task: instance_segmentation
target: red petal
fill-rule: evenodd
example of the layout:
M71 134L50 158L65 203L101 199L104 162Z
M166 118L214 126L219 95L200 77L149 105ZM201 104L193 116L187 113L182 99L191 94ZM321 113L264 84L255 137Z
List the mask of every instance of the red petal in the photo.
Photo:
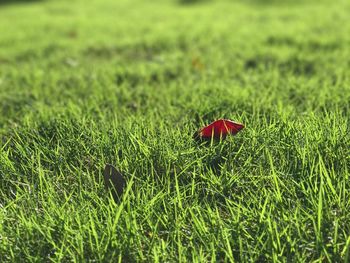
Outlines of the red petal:
M244 125L230 120L221 119L213 122L199 131L199 135L203 138L205 138L209 139L212 137L218 139L221 137L223 138L230 134L234 135L244 128Z

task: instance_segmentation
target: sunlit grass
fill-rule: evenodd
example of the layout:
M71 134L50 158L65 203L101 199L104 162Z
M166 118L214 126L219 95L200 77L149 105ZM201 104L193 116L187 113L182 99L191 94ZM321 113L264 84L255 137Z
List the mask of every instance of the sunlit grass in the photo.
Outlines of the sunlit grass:
M349 61L350 25L348 16L350 7L346 1L328 2L302 1L281 5L268 1L197 1L192 5L182 4L188 1L89 1L17 1L0 5L0 183L0 262L40 261L157 262L175 261L214 262L220 261L257 262L348 262L350 245L350 185L349 180L350 158L349 112L350 90ZM196 130L218 118L228 118L245 124L246 128L234 137L211 145L198 143L191 137ZM103 186L102 171L106 162L115 165L126 177L128 186L120 203L115 203Z

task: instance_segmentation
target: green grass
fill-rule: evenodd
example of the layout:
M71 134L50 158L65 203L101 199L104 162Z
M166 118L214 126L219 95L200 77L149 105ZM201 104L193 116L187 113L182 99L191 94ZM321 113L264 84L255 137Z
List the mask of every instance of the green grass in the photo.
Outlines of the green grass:
M48 1L7 1L0 5L0 262L94 261L101 262L186 262L350 262L350 257L350 58L350 5L348 1L243 1L190 1L92 0ZM236 136L210 146L197 144L192 138L193 133L202 126L223 117L244 123L247 127ZM112 163L124 173L129 187L117 205L103 187L102 173L105 163Z

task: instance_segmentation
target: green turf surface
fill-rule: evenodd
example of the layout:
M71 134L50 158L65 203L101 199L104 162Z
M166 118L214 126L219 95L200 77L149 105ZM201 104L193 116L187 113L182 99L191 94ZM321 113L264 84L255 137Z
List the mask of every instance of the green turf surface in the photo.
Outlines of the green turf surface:
M346 1L275 1L271 0L213 1L76 0L20 1L0 1L0 255L0 262L96 261L101 262L174 262L179 261L209 262L226 261L249 262L350 262L350 122L350 3ZM244 123L247 128L233 138L211 145L200 145L191 139L194 131L216 119L225 117ZM129 183L121 203L115 204L103 187L102 172L105 163L112 163L123 172Z

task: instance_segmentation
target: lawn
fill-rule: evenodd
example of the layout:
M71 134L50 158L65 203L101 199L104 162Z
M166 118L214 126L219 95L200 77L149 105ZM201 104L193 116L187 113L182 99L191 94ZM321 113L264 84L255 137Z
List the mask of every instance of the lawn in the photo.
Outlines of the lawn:
M241 262L350 262L350 2L346 0L299 0L295 1L251 0L183 1L177 0L70 0L23 1L0 0L0 262L7 262ZM198 129L219 118L228 118L245 124L246 128L234 136L218 142L200 144L191 137ZM102 172L106 163L111 163L123 173L128 185L120 201L115 202L104 186Z

